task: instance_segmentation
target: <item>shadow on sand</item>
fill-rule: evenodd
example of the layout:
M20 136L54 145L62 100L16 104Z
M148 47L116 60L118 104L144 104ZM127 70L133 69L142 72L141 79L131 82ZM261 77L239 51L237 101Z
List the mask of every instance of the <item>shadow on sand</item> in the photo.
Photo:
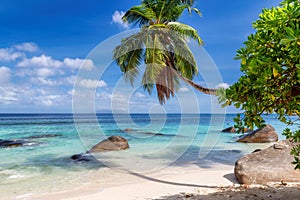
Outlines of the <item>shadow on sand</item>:
M164 196L154 200L225 200L223 199L238 200L244 199L253 200L259 200L263 199L265 200L269 199L284 200L284 199L291 200L299 200L300 194L300 185L282 186L279 185L275 186L259 186L250 188L246 188L241 186L235 187L220 187L216 190L214 190L210 193L202 191L201 193L201 188L199 188L198 192L194 193L182 193L168 196Z

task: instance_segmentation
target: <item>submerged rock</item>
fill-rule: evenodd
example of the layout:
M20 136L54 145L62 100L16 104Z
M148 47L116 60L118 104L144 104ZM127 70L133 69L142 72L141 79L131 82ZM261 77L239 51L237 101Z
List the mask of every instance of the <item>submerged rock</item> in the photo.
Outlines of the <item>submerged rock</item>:
M125 130L124 128L124 132L132 132L136 130L130 128L126 128Z
M285 140L277 143L266 149L249 154L244 156L237 161L235 165L234 173L238 181L242 184L263 184L271 182L300 182L300 170L295 170L293 165L294 157L290 153L291 150L296 144L290 141Z
M37 139L44 138L59 137L63 135L61 134L44 134L40 135L33 135L25 138L28 139Z
M80 162L88 162L93 160L91 155L85 154L76 154L70 157L70 158L75 161Z
M135 134L142 134L146 135L161 136L167 136L172 137L177 136L179 135L171 134L156 133L154 132L145 132L141 131L128 128L124 129L123 132L125 132L130 133L128 132Z
M5 148L13 148L22 146L26 143L25 142L16 140L0 140L0 147Z
M248 134L243 136L239 139L238 138L237 142L250 143L263 143L274 142L278 141L278 136L275 130L272 126L268 124L264 128L253 131Z
M124 138L120 136L112 136L100 142L91 148L88 152L91 153L105 152L110 151L115 151L124 150L128 148L129 148L129 146L128 141Z

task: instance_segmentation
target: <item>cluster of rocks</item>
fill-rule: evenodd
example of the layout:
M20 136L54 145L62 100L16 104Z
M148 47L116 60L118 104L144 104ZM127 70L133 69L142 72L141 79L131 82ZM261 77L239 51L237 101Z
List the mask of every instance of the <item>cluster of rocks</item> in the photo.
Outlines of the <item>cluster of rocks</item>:
M245 128L244 132L249 132L249 133L240 137L237 141L237 142L248 143L263 143L274 142L278 141L278 136L275 130L272 126L268 124L263 128L252 131L249 129ZM233 127L229 127L221 131L224 132L236 133L237 132L235 128Z

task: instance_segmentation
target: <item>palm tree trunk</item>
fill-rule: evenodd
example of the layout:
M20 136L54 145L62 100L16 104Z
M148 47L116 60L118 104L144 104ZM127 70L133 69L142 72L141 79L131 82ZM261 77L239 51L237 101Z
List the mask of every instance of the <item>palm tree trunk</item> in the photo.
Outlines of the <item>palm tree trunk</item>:
M217 89L213 89L202 87L201 85L197 84L191 80L185 77L184 77L180 74L179 74L177 70L173 69L173 71L177 76L178 77L186 83L190 85L195 89L206 94L212 95L216 95L216 93Z

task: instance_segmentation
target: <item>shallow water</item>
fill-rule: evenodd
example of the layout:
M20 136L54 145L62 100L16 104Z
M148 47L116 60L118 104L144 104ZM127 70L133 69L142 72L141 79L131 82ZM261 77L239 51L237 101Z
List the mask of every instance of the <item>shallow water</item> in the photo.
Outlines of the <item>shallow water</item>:
M90 181L97 176L99 181L105 181L114 171L108 171L107 167L142 173L160 169L170 165L181 165L187 162L197 161L200 168L209 168L209 161L231 165L241 156L258 148L266 147L266 144L248 144L236 143L237 134L223 133L219 132L225 127L232 126L235 115L211 115L207 114L195 115L182 115L178 114L158 115L137 114L125 115L99 114L96 118L96 124L93 116L87 115L78 115L75 120L71 114L0 114L0 140L21 140L26 142L26 146L14 148L0 148L0 190L2 194L1 198L18 196L22 198L31 193L42 192L52 192L59 191L80 185ZM119 135L124 137L129 141L130 149L120 152L114 152L96 155L96 157L100 162L81 163L72 161L69 157L75 154L84 152L103 139L112 135ZM266 121L274 126L279 134L280 140L285 138L280 134L285 126L276 120L274 115L265 116ZM130 132L121 131L129 127L134 130Z

